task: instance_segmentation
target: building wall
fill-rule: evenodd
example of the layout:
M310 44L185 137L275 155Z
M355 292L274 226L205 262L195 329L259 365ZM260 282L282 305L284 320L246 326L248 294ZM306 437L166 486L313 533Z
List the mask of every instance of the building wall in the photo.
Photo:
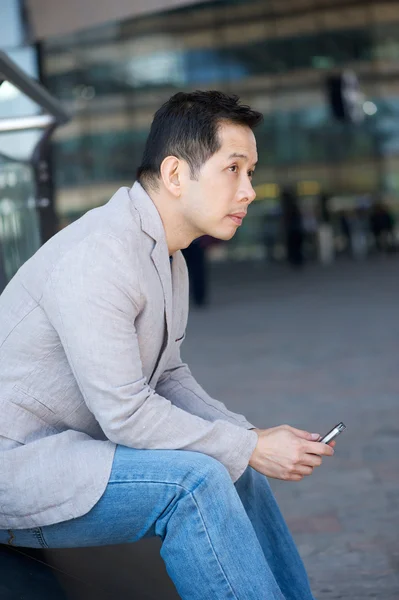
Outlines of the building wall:
M65 222L91 207L105 202L119 185L132 185L153 114L163 101L178 90L218 89L240 95L243 100L264 113L265 123L257 133L260 159L255 181L258 192L258 202L234 243L249 244L262 236L259 214L274 210L281 186L291 183L298 186L304 207L314 207L318 193L324 189L345 204L381 191L395 208L399 198L399 2L379 0L373 2L334 0L268 0L247 0L224 2L210 2L167 13L105 25L85 32L48 41L44 47L46 83L54 94L61 98L76 116L70 124L59 131L55 145L59 211ZM369 109L376 114L366 115L362 123L350 126L333 119L326 92L326 76L349 68L357 73Z

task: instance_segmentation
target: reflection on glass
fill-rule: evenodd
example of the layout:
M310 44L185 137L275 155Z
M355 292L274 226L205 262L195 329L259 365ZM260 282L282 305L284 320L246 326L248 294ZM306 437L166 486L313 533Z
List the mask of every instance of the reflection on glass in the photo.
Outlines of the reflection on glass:
M23 34L24 34L20 16L21 5L20 0L1 0L0 37L2 49L3 48L15 47L23 43Z
M32 170L28 166L15 162L4 161L0 156L0 292L25 261L33 255L40 246L40 233L38 216L35 206L33 178Z
M0 118L12 118L37 114L41 112L40 107L8 82L3 82L0 86ZM32 77L37 79L38 73L36 58L36 51L30 47L22 47L5 52L25 73Z
M27 161L32 155L32 153L36 145L43 133L42 130L22 130L22 131L6 133L0 133L0 156L20 161Z
M20 91L12 84L8 81L4 81L0 86L0 103L8 101L13 100L19 95L20 95Z

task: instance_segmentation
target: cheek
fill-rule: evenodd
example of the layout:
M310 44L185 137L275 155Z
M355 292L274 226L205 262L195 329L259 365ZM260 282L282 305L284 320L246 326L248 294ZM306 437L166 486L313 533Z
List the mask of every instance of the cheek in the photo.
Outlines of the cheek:
M191 205L192 209L192 214L195 214L196 218L200 221L219 220L221 215L223 212L223 208L217 193L216 190L212 190L205 193L199 198Z
M211 204L206 207L206 213L210 219L214 220L215 222L219 222L224 219L229 213L231 209L229 203L225 201L225 199L219 196L215 195L214 194Z
M197 223L203 223L211 221L216 223L226 218L234 204L234 194L231 190L231 183L228 178L216 181L217 178L213 178L212 185L208 185L197 188L191 196L189 206L189 211Z
M207 209L214 217L219 219L224 217L230 213L234 204L234 194L231 190L231 185L230 188L227 181L224 186L223 183L216 186L210 191L207 200Z

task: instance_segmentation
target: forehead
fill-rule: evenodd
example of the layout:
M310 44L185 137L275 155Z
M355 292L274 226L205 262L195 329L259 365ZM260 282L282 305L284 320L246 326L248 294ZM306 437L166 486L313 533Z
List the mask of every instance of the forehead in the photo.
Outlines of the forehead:
M222 158L226 158L232 154L245 154L248 158L248 163L253 163L257 162L257 149L255 136L253 132L249 127L230 123L224 123L219 126L218 133L221 146L217 154Z

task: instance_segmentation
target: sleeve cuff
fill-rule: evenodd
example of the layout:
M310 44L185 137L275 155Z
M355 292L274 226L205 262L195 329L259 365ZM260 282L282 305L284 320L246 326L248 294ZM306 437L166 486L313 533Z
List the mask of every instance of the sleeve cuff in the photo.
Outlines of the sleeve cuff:
M226 464L233 482L236 482L248 466L251 457L258 441L258 435L254 431L248 430L241 430L240 436L231 452L227 458Z

